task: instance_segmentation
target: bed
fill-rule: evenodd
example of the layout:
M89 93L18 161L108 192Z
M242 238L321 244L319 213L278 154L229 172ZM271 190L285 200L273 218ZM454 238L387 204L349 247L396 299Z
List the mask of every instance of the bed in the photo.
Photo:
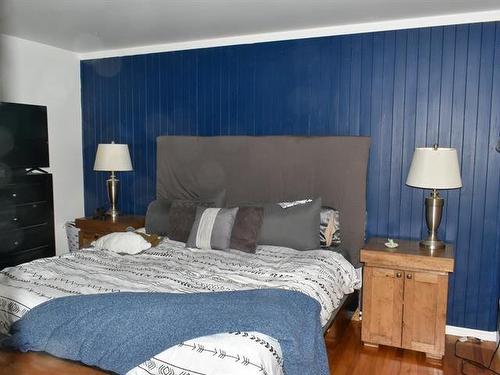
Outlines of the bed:
M316 299L321 306L321 323L326 331L352 292L360 287L360 276L354 269L359 266L359 252L364 240L366 169L370 139L362 137L186 137L164 136L157 139L157 198L198 198L202 190L225 190L227 205L235 205L239 202L269 202L321 196L325 205L338 208L342 215L342 246L340 251L318 250L303 252L277 246L259 246L255 255L235 251L223 251L186 249L184 244L166 239L158 246L138 256L124 256L105 251L83 251L59 257L44 259L7 269L0 273L0 331L6 332L14 321L42 302L67 295L109 293L120 291L175 292L187 293L270 288L297 290ZM153 373L198 373L201 367L189 368L185 366L217 358L215 367L227 364L240 374L281 374L283 362L279 342L258 332L247 331L216 334L185 341L156 355L130 371L130 375ZM192 361L195 352L199 360Z

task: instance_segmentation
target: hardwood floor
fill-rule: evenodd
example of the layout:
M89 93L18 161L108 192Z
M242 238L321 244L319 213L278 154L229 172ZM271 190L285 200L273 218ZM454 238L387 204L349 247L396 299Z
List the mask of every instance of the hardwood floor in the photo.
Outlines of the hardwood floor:
M105 372L76 363L56 358L46 354L33 352L27 353L23 353L0 351L0 375L70 375L99 375L106 374Z
M357 321L352 321L341 336L336 339L327 334L326 341L331 375L392 374L414 374L425 375L460 374L461 361L454 356L454 344L457 337L446 336L445 354L442 363L426 361L425 354L413 351L382 346L376 348L363 346L361 342L361 323Z
M410 375L414 374L423 375L460 374L461 361L455 355L454 345L456 337L446 336L446 349L442 364L425 360L425 354L407 350L385 347L376 348L364 347L361 343L361 323L356 321L351 321L347 327L341 332L333 330L326 335L326 341L331 375L399 374ZM68 361L58 359L48 355L39 353L21 353L0 351L0 375L55 375L64 374L87 375L102 375L104 372ZM494 343L486 343L487 348L494 347ZM467 372L471 374L478 372Z

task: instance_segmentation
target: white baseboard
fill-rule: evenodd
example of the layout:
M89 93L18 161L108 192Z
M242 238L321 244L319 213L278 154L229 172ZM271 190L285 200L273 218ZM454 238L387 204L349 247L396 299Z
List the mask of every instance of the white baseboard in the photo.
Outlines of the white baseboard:
M491 341L495 342L499 339L497 331L486 331L454 326L446 325L446 329L445 331L447 335L451 335L458 336L462 337L467 336L478 338L485 341Z

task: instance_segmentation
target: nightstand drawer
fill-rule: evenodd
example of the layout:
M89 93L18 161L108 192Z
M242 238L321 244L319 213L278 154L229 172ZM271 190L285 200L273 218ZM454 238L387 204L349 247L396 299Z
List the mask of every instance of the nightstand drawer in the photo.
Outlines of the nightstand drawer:
M86 232L80 231L79 236L79 247L82 248L86 248L90 247L92 242L105 235L110 233L98 233Z
M363 263L383 266L388 267L405 267L406 269L427 270L437 272L453 272L453 260L429 257L425 257L418 255L404 255L392 253L392 255L388 256L379 252L367 250L363 250L360 257L360 261Z
M364 246L360 254L360 260L362 263L387 267L403 267L407 269L427 270L437 272L453 272L454 264L453 251L451 246L447 244L445 250L436 251L435 254L430 254L429 250L420 248L418 241L398 240L399 248L391 249L384 246L385 239L372 239Z
M79 236L79 244L80 248L89 248L91 243L100 237L107 234L117 232L124 232L130 229L128 228L138 229L144 227L145 220L144 216L125 216L120 216L114 221L107 217L105 219L83 218L79 218L75 220L76 227L80 229Z

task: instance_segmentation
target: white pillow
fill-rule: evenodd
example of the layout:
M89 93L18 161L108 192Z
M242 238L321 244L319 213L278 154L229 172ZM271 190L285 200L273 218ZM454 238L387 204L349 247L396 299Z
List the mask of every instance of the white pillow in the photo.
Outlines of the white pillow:
M147 241L140 235L133 232L116 232L103 236L95 241L94 241L93 245L96 250L100 250L105 249L116 253L135 254L139 253L150 248L151 244Z

